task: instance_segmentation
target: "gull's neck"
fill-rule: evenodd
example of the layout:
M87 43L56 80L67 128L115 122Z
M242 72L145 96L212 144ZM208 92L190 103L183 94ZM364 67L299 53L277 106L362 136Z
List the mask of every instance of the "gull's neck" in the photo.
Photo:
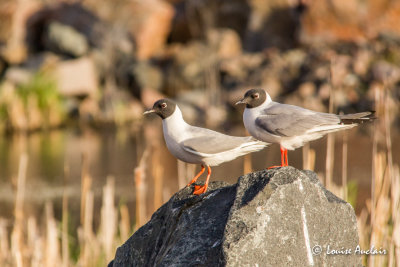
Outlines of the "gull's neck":
M162 120L163 130L164 136L167 137L167 136L172 138L179 142L181 140L185 137L186 129L188 125L184 120L183 117L182 113L178 106L176 106L174 113L170 116Z
M267 92L266 94L266 102L265 100L264 104L268 104L267 105L272 102L272 100L269 94Z

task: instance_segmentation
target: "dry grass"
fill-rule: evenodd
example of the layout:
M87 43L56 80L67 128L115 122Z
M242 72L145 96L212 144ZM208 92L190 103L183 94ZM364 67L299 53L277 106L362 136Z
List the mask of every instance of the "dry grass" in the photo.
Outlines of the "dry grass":
M115 196L115 183L113 177L107 177L107 183L103 186L102 202L100 213L100 229L94 230L94 195L85 164L86 157L83 157L82 180L82 202L81 223L75 233L68 228L69 213L68 208L68 196L64 192L62 203L62 218L60 223L53 214L53 206L50 201L45 204L44 220L41 216L26 218L24 213L26 172L28 163L28 156L24 153L20 159L20 163L16 187L15 209L13 222L0 218L0 266L105 266L114 257L117 246L124 242L132 233L128 209L126 205L121 205L118 210L114 202ZM79 241L79 250L76 260L72 257L70 240L77 236ZM67 167L65 171L66 183L69 171Z
M388 103L392 100L391 91L383 85L377 85L375 88L375 108L378 119L374 125L374 131L372 155L371 196L365 203L365 207L357 218L358 229L361 249L366 250L375 248L379 251L385 250L388 255L363 255L363 265L368 266L400 266L400 173L398 165L393 164L392 150L391 131L390 127L391 121L389 107ZM347 154L348 146L347 134L343 132L342 163L342 185L336 185L332 180L332 172L334 164L333 150L334 142L333 136L328 136L327 145L326 169L325 178L325 187L343 199L347 200L350 192L348 190L347 166L348 162ZM309 158L312 152L307 146L303 148L304 166L310 166ZM329 111L332 112L334 104L332 98L330 100ZM332 83L332 89L336 90L340 85Z
M371 197L367 200L363 209L357 219L358 228L361 248L364 250L375 248L382 251L385 250L388 255L363 255L363 264L366 266L400 266L400 255L399 251L400 237L400 173L398 165L393 164L392 153L392 147L390 123L390 115L387 103L391 95L391 90L385 90L383 86L377 86L376 89L375 101L378 120L374 124L374 139L372 153ZM349 191L348 193L347 164L347 135L343 134L342 165L342 185L335 185L330 179L326 179L326 187L337 195L344 199L348 199ZM327 161L326 166L334 166L333 157L327 156ZM330 146L328 138L328 152Z

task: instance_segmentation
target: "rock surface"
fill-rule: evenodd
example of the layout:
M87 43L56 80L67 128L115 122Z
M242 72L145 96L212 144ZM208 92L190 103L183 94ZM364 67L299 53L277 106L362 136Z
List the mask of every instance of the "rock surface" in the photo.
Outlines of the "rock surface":
M48 27L48 32L45 44L46 50L53 51L57 53L69 55L74 57L78 57L82 56L88 52L89 45L84 35L75 30L73 27L56 22L51 22Z
M219 182L212 182L206 195L192 196L192 188L184 188L173 196L170 200L154 213L150 221L139 230L117 250L115 258L108 266L287 266L361 266L361 256L353 254L358 242L358 238L355 213L351 205L335 196L321 185L315 173L308 171L300 171L291 167L285 167L251 173L240 177L237 184L229 185ZM351 255L327 255L328 245L330 249L353 249ZM318 248L322 249L319 254Z
M57 82L59 93L64 96L95 96L99 88L98 83L98 76L96 70L95 64L90 57L82 57L80 58L61 62L56 66L55 71L56 82Z

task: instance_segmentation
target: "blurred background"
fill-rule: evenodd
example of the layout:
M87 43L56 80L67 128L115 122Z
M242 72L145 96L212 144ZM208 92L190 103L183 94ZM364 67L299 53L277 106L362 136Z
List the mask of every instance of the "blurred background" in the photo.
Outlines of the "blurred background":
M375 110L378 120L345 132L331 135L289 153L289 164L297 168L315 170L327 188L353 205L357 215L361 247L368 250L371 246L386 249L388 255L363 257L363 264L371 266L400 266L400 139L399 130L400 68L400 0L108 0L102 1L0 0L0 266L104 266L113 258L116 248L150 218L151 214L191 179L199 167L178 162L166 149L162 135L161 120L154 116L143 118L142 113L159 98L168 97L177 100L187 122L234 135L246 135L242 120L243 107L233 106L249 88L265 88L274 100L324 112L345 113ZM272 145L266 149L214 168L211 181L220 180L235 183L240 175L280 163L279 145Z

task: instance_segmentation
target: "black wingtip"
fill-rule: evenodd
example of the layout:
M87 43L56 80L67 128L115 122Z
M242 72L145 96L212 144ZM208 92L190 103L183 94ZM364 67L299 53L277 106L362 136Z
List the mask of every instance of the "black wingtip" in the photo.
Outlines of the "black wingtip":
M379 118L375 116L376 111L375 110L371 110L369 115L364 118L368 118L367 122L368 121L373 121L378 119Z
M373 114L377 113L374 111L369 111L365 112L352 114L348 114L340 116L341 122L343 124L361 124L365 122L371 122L377 119L379 119ZM360 115L364 113L368 113L364 115Z

